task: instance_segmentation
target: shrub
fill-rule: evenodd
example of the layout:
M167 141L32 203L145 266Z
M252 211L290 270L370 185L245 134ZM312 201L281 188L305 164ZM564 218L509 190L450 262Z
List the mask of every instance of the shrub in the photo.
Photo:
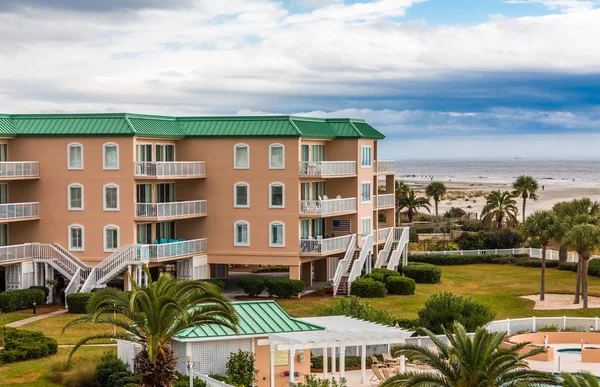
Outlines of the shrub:
M132 375L129 371L126 363L119 359L117 357L114 353L107 352L103 356L100 364L97 365L96 370L96 379L100 387L114 387L111 383L115 382L114 377L112 381L110 376L114 375L119 374L123 377L128 375Z
M538 332L555 332L559 331L558 326L559 325L553 324L547 324L549 325L545 325L537 329Z
M330 316L343 315L363 320L386 325L393 325L395 321L394 317L386 310L372 307L368 302L362 302L358 297L353 296L346 298L341 298L337 304L329 308L325 308L321 309L317 312L317 316Z
M385 286L383 283L370 278L360 278L352 282L351 287L351 293L349 294L356 296L364 298L383 298L385 294Z
M399 272L385 268L374 268L371 273L374 274L382 274L383 276L383 280L382 282L386 283L388 278L392 276L402 276Z
M600 276L600 259L592 259L588 261L588 274L591 275L596 276Z
M173 387L189 387L189 376L176 372L176 375L178 379L174 382ZM206 387L206 382L200 379L194 377L193 382L193 387ZM136 387L138 386L136 383Z
M0 351L0 364L33 359L37 359L54 354L56 354L58 348L56 340L46 336L41 332L23 330L5 327L0 328L4 337L4 350ZM43 292L37 288L37 291Z
M222 291L224 289L225 285L224 281L216 279L201 279L203 280L198 280L196 281L208 283L213 285L217 287L218 289Z
M326 292L327 288L325 286L319 285L320 286L316 286L315 289L314 293L319 296L324 296Z
M497 231L480 231L474 234L470 233L466 233L462 235L457 239L460 249L465 250L490 249L504 249L518 247L524 242L522 235L517 231L509 229L505 229Z
M441 266L446 265L456 265L479 264L488 264L492 263L499 264L514 263L524 259L530 259L529 254L502 255L488 254L477 254L463 255L453 254L449 255L439 254L413 254L408 257L411 262L416 262L427 263Z
M247 352L240 350L237 352L231 354L226 366L226 375L229 379L229 384L242 387L252 387L255 382L257 371L255 368L255 360L254 356L251 352Z
M575 327L564 327L566 328L560 330L563 332L575 332L579 330Z
M559 264L557 268L559 270L569 271L576 272L577 270L577 263L573 262L559 262Z
M272 265L270 266L265 266L261 267L256 270L256 273L264 273L283 272L288 272L289 270L289 266L277 265Z
M397 276L388 277L386 284L386 288L389 294L406 295L411 295L415 293L415 282L412 278Z
M363 279L370 279L378 282L385 283L385 276L383 273L379 273L375 272L377 273L371 273L365 274L360 277Z
M416 330L420 327L418 318L414 319L398 319L397 322L399 326L400 327L409 330Z
M455 320L463 325L468 332L474 332L477 328L486 324L493 320L496 314L489 306L479 302L470 297L460 296L447 292L442 292L431 296L425 303L425 307L418 311L419 321L419 325L432 331L437 334L442 334L442 326L451 329Z
M264 291L265 287L265 281L261 279L255 278L242 278L237 281L237 286L243 289L246 294L251 297L256 297Z
M345 370L360 369L361 365L361 356L351 356L345 355ZM323 356L313 356L311 353L311 369L316 369L323 370ZM372 363L370 356L367 356L366 361L366 366L370 367ZM339 369L339 356L336 356L336 369ZM330 370L332 365L331 361L331 357L328 360L328 367Z
M44 291L45 295L45 297L43 301L44 303L47 302L50 293L50 289L48 287L44 286L30 286L29 289L40 289Z
M450 209L443 214L443 218L448 218L446 219L455 218L460 218L466 215L466 212L462 209L458 207L451 207Z
M71 293L66 298L69 313L79 314L83 314L87 313L86 308L88 302L93 294L91 293Z
M34 288L34 289L11 290L0 293L0 310L4 313L9 313L19 309L32 307L34 300L37 305L43 304L46 295L43 289Z
M516 263L519 266L528 267L532 267L541 268L542 264L542 263L541 259L540 259L532 258L534 259L529 259L521 260ZM557 261L551 261L547 260L546 263L546 267L549 268L555 268L559 266L559 262Z
M530 329L522 329L520 330L519 330L515 333L520 334L526 334L530 333Z
M304 290L304 282L300 280L284 279L270 279L265 281L265 286L267 291L269 295L273 295L280 298L290 298L299 294Z
M99 358L79 357L72 360L67 366L65 357L61 357L54 360L48 367L50 378L54 383L69 387L100 387L96 380L96 368Z
M304 383L300 382L296 384L299 387L347 387L347 382L345 378L340 378L339 383L335 378L327 379L322 379L310 374L305 376Z
M435 284L441 282L441 269L436 266L430 264L424 263L409 263L408 265L403 267L402 269L405 276L413 279L417 283L424 283Z

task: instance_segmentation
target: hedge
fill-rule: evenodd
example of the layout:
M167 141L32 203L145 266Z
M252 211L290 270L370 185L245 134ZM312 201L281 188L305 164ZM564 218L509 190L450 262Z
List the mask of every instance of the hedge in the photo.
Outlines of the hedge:
M435 284L441 282L441 269L434 265L429 264L425 263L410 263L402 268L404 276L411 278L417 283L424 283Z
M559 264L557 268L558 270L571 271L576 272L577 270L577 263L573 262L559 262Z
M346 355L344 363L345 365L345 370L356 370L361 368L361 356L350 356ZM311 371L316 370L323 370L323 356L311 356ZM366 360L366 364L367 368L371 366L372 362L371 357L367 355ZM336 365L336 369L339 369L339 356L335 357ZM331 369L332 365L331 358L328 358L328 369Z
M360 278L352 282L351 286L351 290L350 294L356 296L364 298L383 298L385 295L385 286L382 282L376 281L371 278Z
M406 295L413 295L415 292L415 281L411 278L399 276L389 276L386 282L386 288L389 294Z
M242 278L237 281L237 286L243 289L246 294L251 297L256 297L262 293L265 289L265 281L261 279L255 278Z
M217 287L218 289L222 291L224 289L225 285L224 281L216 279L205 279L201 280L198 280L196 281L208 283L213 285Z
M50 289L48 287L44 286L30 286L29 289L40 289L44 291L45 295L44 303L47 301L50 293Z
M79 314L83 314L87 313L86 307L89 300L92 297L93 293L72 293L74 294L69 294L66 298L69 313Z
M0 310L4 313L8 313L13 312L18 309L27 308L31 308L34 301L38 305L42 305L46 296L44 290L35 288L37 289L26 289L6 291L0 294Z
M378 282L385 283L385 276L383 273L379 273L375 272L377 273L370 273L362 275L360 278L366 279L370 279Z
M486 264L495 263L499 264L514 263L520 260L531 258L528 254L503 255L487 254L457 255L459 254L444 255L442 254L413 254L409 255L409 262L416 262L427 263L437 265L456 265L479 264Z
M534 258L532 259L521 260L516 263L519 266L528 267L532 267L541 268L542 264L542 260ZM554 261L546 260L546 268L557 268L559 265L559 261Z
M259 268L254 272L259 273L264 273L283 272L288 272L289 270L289 266L277 265L272 265L270 266L264 266Z
M270 296L275 296L281 298L290 298L299 295L304 289L304 283L302 280L282 279L270 279L265 281L265 287Z
M394 276L402 276L399 272L385 268L376 268L372 269L371 274L379 274L383 275L383 282L385 283L389 277Z
M46 336L41 332L23 330L5 327L0 328L0 334L4 336L4 350L0 351L0 364L2 364L33 359L37 359L57 353L58 346L56 340ZM40 289L35 289L40 291Z

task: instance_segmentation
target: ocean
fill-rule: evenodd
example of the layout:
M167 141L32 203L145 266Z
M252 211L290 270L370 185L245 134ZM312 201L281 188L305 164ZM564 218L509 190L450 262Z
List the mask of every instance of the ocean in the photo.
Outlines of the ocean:
M600 181L600 159L596 160L589 159L551 160L507 159L503 160L397 160L395 168L397 178L408 177L432 176L436 179L496 179L511 180L520 175L529 175L539 180L555 180Z

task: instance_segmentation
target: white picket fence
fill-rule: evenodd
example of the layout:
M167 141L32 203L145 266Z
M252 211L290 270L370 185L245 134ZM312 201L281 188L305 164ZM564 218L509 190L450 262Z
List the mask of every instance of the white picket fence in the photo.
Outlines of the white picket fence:
M425 251L421 252L417 251L412 251L408 253L410 254L441 255L479 255L490 254L499 255L522 254L528 254L532 258L542 258L542 249L532 248L513 248L511 249L492 249L470 250L431 251ZM546 260L559 260L559 251L548 249L546 252ZM578 262L578 255L574 252L568 252L567 258L567 262ZM600 256L592 256L592 258L600 258Z
M520 331L526 331L535 332L542 327L552 325L556 325L559 330L572 329L579 331L592 331L596 332L600 327L600 319L597 317L590 318L572 317L561 316L563 317L536 317L500 320L490 322L485 328L491 332L506 332L509 334L514 334Z

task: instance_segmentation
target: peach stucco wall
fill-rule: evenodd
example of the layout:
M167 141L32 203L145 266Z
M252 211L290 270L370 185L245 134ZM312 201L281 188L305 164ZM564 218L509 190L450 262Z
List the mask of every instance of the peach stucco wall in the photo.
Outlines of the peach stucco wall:
M535 333L531 333L527 334L515 335L510 338L510 341L516 343L525 342L529 342L533 344L540 345L544 344L545 336L548 336L548 344L570 344L568 343L581 344L582 339L584 340L584 344L600 344L600 333L594 332L539 332Z
M255 368L259 371L257 376L258 380L257 387L270 387L270 353L269 346L264 345L260 346L255 343ZM299 362L297 356L295 363L295 372L298 372L300 376L295 378L296 381L304 381L303 375L307 375L310 374L310 350L303 350L304 356L304 362ZM289 365L283 366L275 366L275 386L281 386L286 385L289 380L289 376L284 376L284 372L289 371Z

